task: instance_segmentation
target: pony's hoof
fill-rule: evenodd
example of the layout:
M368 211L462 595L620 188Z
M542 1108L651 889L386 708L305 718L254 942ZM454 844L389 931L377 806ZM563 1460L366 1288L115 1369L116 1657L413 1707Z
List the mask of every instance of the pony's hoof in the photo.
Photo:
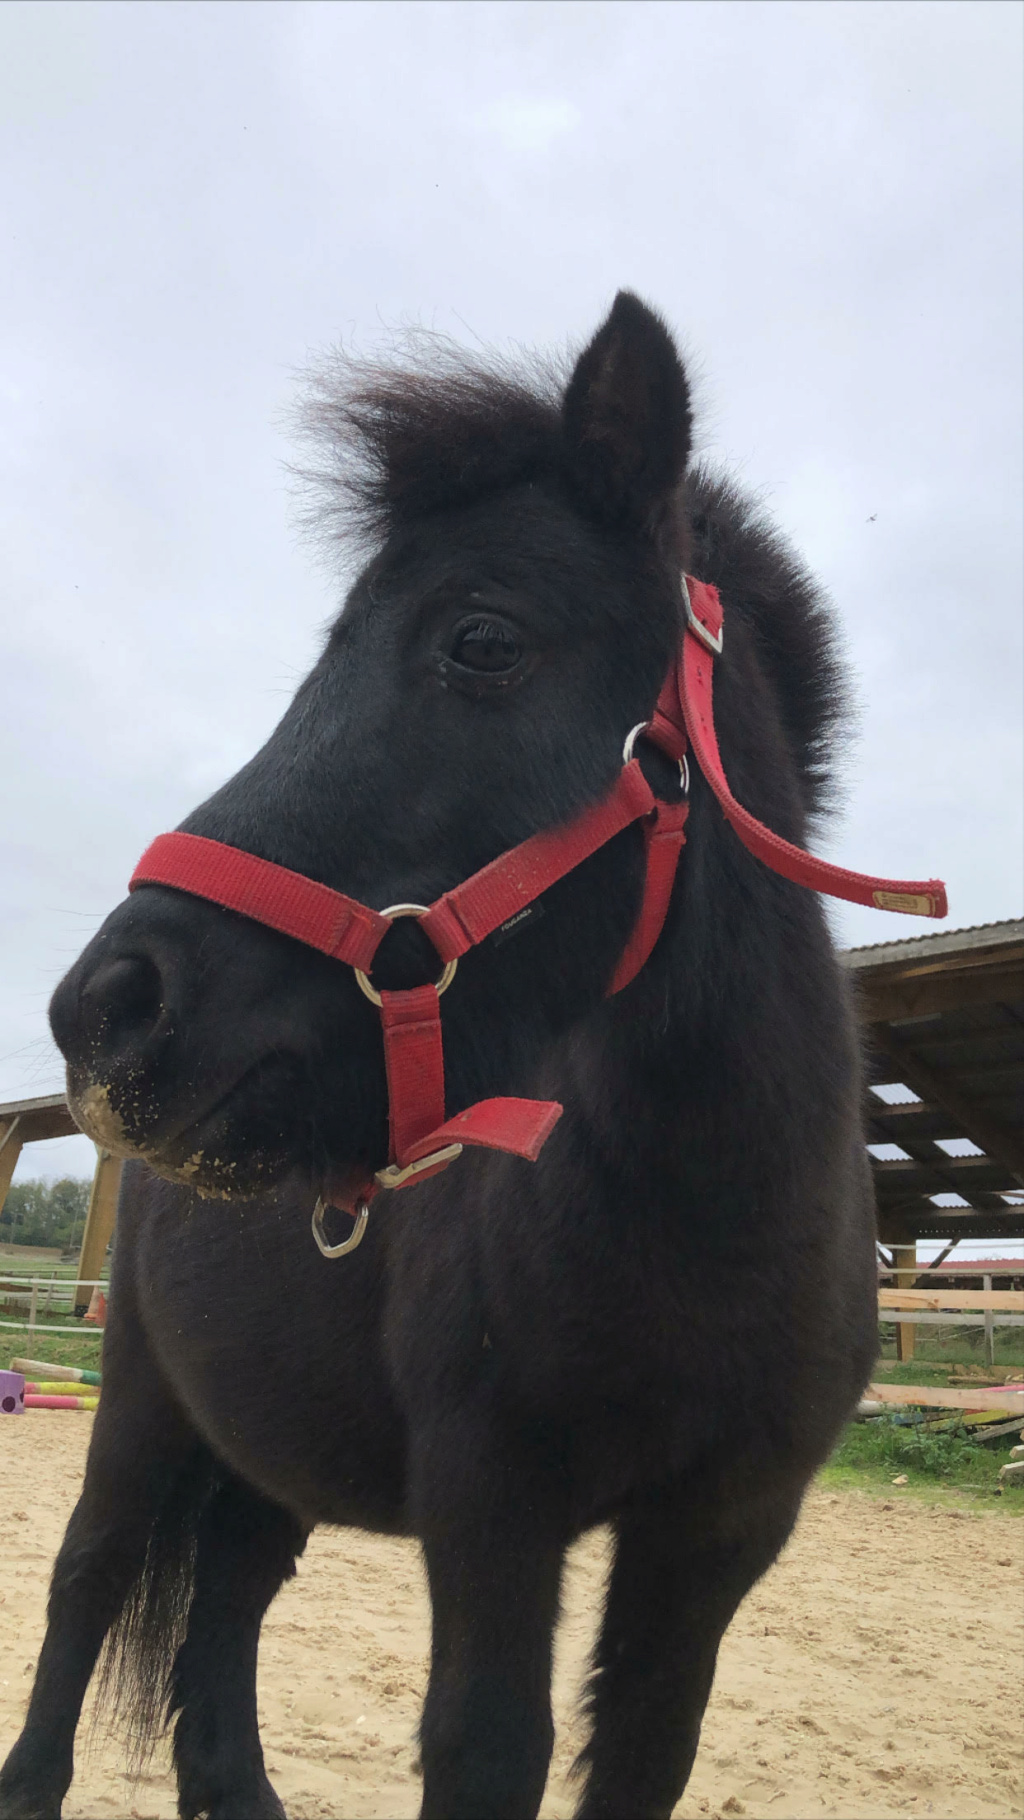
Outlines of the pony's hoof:
M13 1789L6 1791L0 1789L0 1820L61 1820L61 1800L54 1801L47 1798L41 1800Z
M286 1809L270 1786L261 1798L259 1806L254 1806L248 1797L230 1798L211 1807L208 1811L207 1820L287 1820Z
M286 1810L269 1781L265 1781L260 1789L234 1793L219 1798L199 1810L205 1820L287 1820ZM179 1804L179 1813L183 1820L196 1820L196 1811L188 1804Z
M0 1772L0 1820L61 1820L63 1793L47 1792L39 1788L40 1776L26 1773L28 1765L20 1773L13 1754Z

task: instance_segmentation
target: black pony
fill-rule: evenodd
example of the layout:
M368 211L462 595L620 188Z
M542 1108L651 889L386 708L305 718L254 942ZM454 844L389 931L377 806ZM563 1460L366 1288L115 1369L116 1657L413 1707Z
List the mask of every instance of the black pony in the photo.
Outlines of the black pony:
M260 1621L315 1524L348 1524L421 1538L433 1605L433 1653L422 1727L423 1814L452 1820L535 1815L552 1752L551 1647L566 1545L591 1525L611 1525L615 1555L587 1698L593 1730L580 1763L582 1816L668 1816L688 1780L724 1628L790 1534L803 1492L862 1390L877 1340L872 1200L861 1127L858 1039L819 901L750 857L695 774L687 838L663 936L635 982L612 999L604 991L638 912L644 844L630 827L554 887L510 939L472 949L443 1005L449 1112L496 1093L559 1099L566 1110L538 1162L469 1150L443 1176L377 1199L360 1250L327 1263L311 1242L309 1216L324 1179L356 1179L388 1154L380 1022L347 967L234 913L166 887L144 886L114 912L56 992L51 1017L82 1126L126 1157L98 1411L83 1492L54 1568L47 1632L26 1725L0 1777L3 1820L59 1815L81 1702L100 1652L143 1732L175 1713L174 1753L185 1820L257 1820L284 1812L264 1773L254 1691ZM317 664L265 748L185 825L376 905L430 901L513 844L577 816L613 784L627 731L648 717L681 636L680 569L719 586L727 625L715 694L723 763L737 798L788 840L802 841L823 798L841 702L829 617L812 582L778 537L722 481L686 472L691 422L687 384L668 331L643 303L623 293L564 387L442 355L418 368L331 370L314 393L310 421L328 446L326 532L355 516L374 547ZM388 933L373 978L392 990L434 979L438 960L415 921ZM679 789L676 767L645 745L642 766L660 797Z

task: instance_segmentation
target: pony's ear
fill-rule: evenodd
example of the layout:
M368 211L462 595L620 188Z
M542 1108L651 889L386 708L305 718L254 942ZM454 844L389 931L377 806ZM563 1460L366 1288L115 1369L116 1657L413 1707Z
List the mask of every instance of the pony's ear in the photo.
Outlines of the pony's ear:
M687 380L672 337L659 316L632 293L620 291L608 317L578 361L562 400L567 478L573 494L585 510L601 518L638 529L652 526L683 475L690 447L691 413Z

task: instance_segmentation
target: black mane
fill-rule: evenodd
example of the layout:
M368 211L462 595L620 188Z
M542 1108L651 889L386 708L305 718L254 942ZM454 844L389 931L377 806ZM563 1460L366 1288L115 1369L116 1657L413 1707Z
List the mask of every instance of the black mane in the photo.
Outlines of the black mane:
M765 667L775 684L780 715L804 788L806 808L811 815L822 816L835 804L837 759L841 759L849 706L838 624L827 594L755 500L745 495L726 477L701 466L690 471L684 484L684 500L692 537L694 573L719 587L726 608L740 612L752 634Z

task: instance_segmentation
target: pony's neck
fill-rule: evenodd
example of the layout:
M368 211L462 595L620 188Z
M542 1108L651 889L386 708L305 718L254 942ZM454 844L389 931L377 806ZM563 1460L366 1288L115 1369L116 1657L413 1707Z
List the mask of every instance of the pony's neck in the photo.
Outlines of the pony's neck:
M802 1125L816 1105L824 1119L833 1080L856 1066L856 1042L821 903L817 897L769 873L744 851L707 792L697 787L674 900L663 936L644 970L626 991L601 1006L565 1043L560 1057L576 1113L592 1128L606 1164L648 1184L701 1173L700 1155L713 1157L721 1182L753 1184L754 1160L735 1144L737 1130Z

